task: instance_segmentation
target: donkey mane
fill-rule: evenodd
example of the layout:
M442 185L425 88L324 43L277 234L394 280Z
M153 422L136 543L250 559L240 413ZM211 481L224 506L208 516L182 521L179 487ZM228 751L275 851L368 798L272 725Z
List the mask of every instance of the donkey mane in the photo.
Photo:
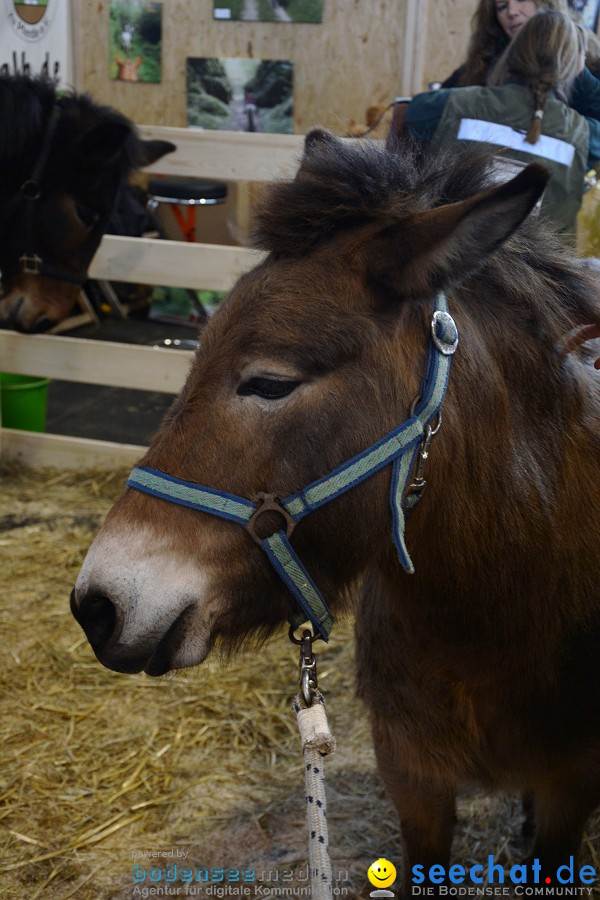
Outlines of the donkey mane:
M254 244L272 253L274 257L303 257L327 245L330 241L369 225L387 228L413 214L466 199L489 188L490 150L476 148L423 157L409 142L393 153L372 142L343 142L319 130L307 136L306 152L295 180L273 184L255 218ZM510 239L461 284L460 297L481 314L492 312L496 316L527 312L531 325L553 342L575 326L598 319L598 307L593 300L598 290L597 282L535 217L530 216Z

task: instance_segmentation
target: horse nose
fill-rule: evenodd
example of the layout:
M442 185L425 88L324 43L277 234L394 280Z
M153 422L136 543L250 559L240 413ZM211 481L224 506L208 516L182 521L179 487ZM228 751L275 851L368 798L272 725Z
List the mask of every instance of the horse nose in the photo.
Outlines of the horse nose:
M117 619L116 608L109 598L98 592L90 591L82 596L78 604L75 595L75 590L73 590L70 599L71 610L76 620L83 629L94 651L101 651L107 644L114 632Z

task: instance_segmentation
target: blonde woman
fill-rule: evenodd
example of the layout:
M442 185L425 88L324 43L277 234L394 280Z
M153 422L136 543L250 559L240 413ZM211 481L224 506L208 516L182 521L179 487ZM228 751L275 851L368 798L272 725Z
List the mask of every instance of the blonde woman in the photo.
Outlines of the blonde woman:
M441 84L443 88L487 84L490 73L502 54L526 22L540 11L549 10L561 12L577 21L581 18L575 10L571 9L567 0L480 0L472 18L472 30L466 61ZM576 78L569 104L583 115L600 119L600 80L596 77L600 72L600 43L595 35L588 31L586 58L586 69Z
M475 142L491 144L497 156L517 161L517 165L538 159L553 173L543 197L541 214L555 231L564 236L565 242L574 243L576 217L581 201L586 170L600 157L600 121L582 116L567 104L576 77L584 67L586 36L583 29L564 13L544 9L528 19L518 31L493 69L490 85L441 90L416 96L409 106L405 122L408 132L430 150Z

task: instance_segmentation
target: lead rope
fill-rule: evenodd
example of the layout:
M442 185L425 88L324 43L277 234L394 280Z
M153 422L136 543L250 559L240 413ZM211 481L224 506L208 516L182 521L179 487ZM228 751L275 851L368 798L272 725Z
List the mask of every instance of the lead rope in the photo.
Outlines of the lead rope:
M335 740L329 728L325 712L324 698L317 688L316 660L312 650L313 635L306 629L300 642L290 634L292 641L300 645L301 689L294 699L293 706L299 728L303 753L306 795L306 817L308 833L309 865L311 885L311 897L315 900L329 900L332 896L332 872L329 849L325 787L324 759L335 751Z

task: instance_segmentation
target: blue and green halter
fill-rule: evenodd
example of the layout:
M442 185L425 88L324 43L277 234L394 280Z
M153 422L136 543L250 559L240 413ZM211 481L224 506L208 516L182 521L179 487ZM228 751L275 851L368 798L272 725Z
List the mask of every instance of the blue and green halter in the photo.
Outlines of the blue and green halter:
M254 501L178 478L158 470L142 466L132 469L127 486L167 501L234 522L246 528L265 553L275 571L290 590L300 609L289 619L293 628L309 620L316 635L327 641L333 622L330 610L290 543L293 530L304 517L362 482L386 466L392 464L390 500L393 523L392 535L402 567L411 575L414 570L405 542L405 514L421 495L407 493L409 479L422 444L431 434L431 423L440 417L447 387L452 356L458 345L458 330L448 311L446 295L439 293L435 300L428 355L419 398L406 421L373 445L300 491L281 501L272 494L262 494ZM257 536L256 523L261 514L275 511L285 519L285 527L264 538Z

